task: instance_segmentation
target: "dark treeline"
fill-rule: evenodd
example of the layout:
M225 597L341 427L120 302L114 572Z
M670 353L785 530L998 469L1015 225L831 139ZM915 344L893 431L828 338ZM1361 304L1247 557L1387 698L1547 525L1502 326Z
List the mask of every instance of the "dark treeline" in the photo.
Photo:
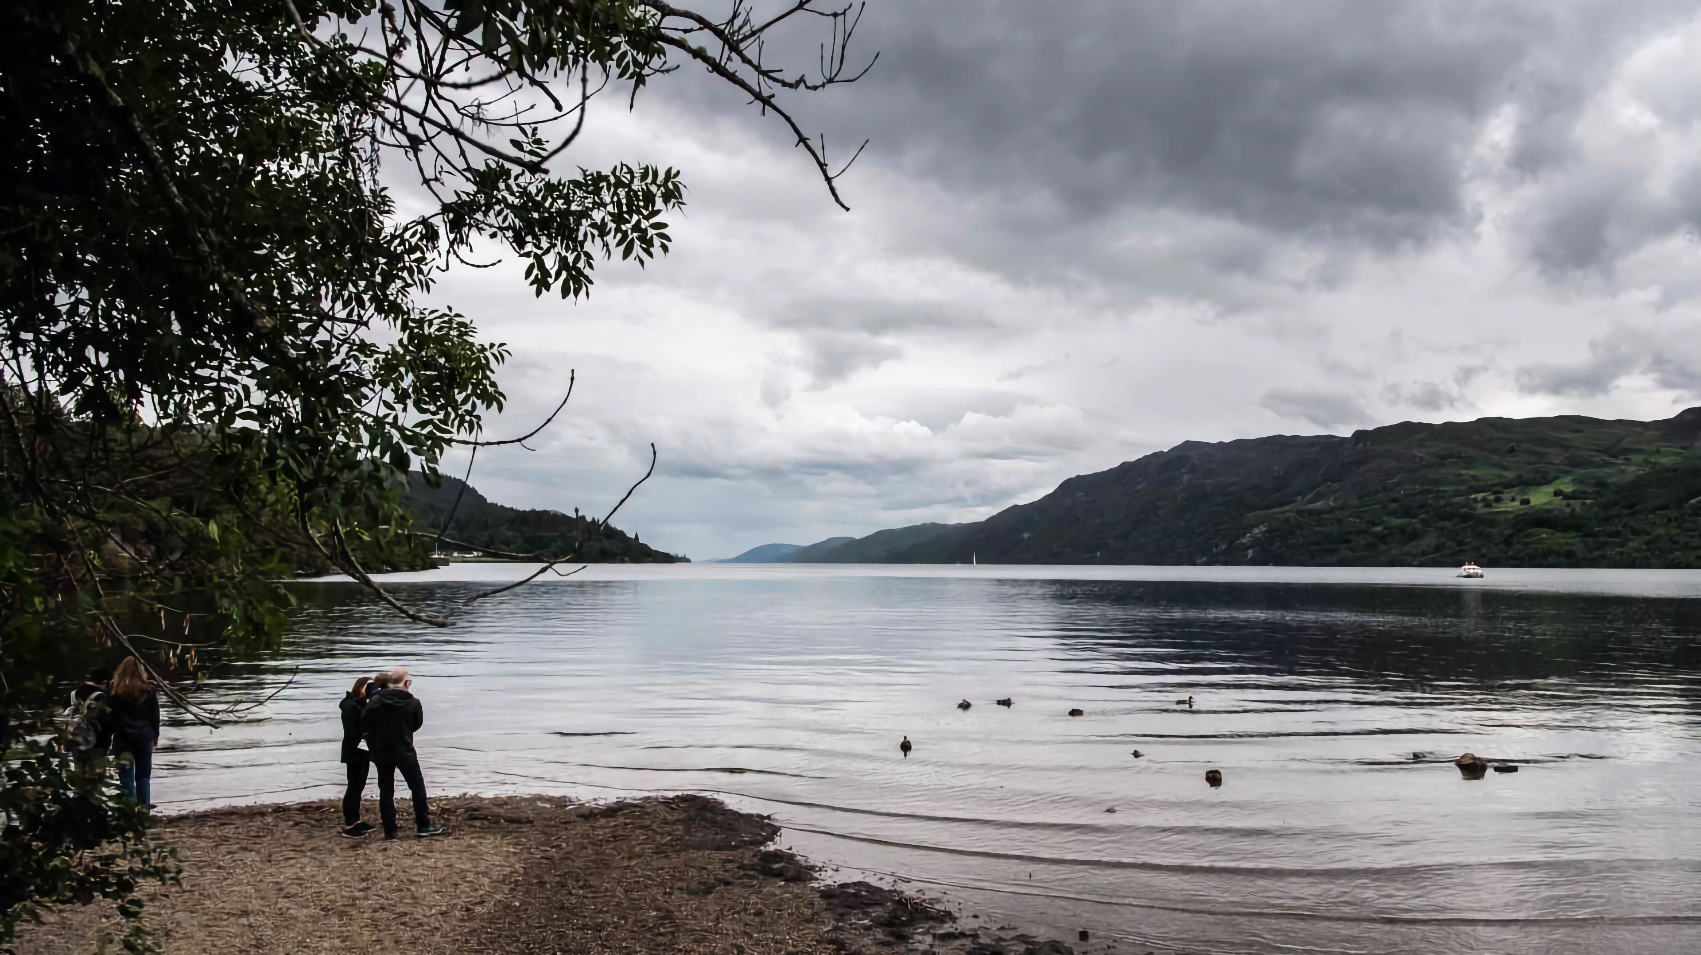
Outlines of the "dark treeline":
M490 502L477 489L445 474L436 488L430 487L418 472L409 475L409 486L403 498L404 506L414 515L416 531L433 540L442 532L444 552L457 552L463 544L508 554L538 555L544 559L571 559L588 562L672 563L682 558L655 549L619 529L587 515L562 513L554 510L520 509Z

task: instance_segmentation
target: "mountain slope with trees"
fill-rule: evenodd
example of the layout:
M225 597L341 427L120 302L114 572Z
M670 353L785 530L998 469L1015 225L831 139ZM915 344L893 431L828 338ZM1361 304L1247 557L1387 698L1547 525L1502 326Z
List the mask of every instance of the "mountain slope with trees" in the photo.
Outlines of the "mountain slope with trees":
M568 514L552 510L520 509L491 502L475 488L454 477L442 475L438 487L430 487L421 473L413 472L401 503L413 515L415 531L430 541L442 533L446 552L461 550L463 546L509 554L538 555L541 559L556 560L566 558L591 563L671 563L681 560L676 555L658 551L631 535L588 515Z
M1442 424L1403 423L1341 436L1278 436L1213 443L1189 441L1104 471L1070 478L1039 500L1007 509L982 522L957 525L874 561L907 562L1371 566L1450 566L1473 560L1488 566L1618 567L1633 568L1701 567L1701 408L1691 408L1667 420L1648 422L1566 416L1530 419L1491 418ZM839 545L811 558L826 561L852 545Z

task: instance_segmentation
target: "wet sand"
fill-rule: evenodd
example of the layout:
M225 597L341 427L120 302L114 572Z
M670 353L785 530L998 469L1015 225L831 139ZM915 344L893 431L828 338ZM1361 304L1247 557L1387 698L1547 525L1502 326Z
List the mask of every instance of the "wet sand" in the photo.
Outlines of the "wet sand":
M328 802L248 807L167 817L155 837L178 851L184 865L183 886L147 889L145 924L165 955L212 953L255 955L414 953L421 955L592 955L596 953L701 953L705 955L826 955L830 953L938 953L942 955L1064 955L1103 948L962 927L940 902L861 883L824 885L808 861L767 846L780 830L764 817L730 810L714 799L686 794L596 806L543 797L453 798L434 802L434 817L450 831L446 837L416 840L406 825L401 840L386 843L378 833L355 841L339 837L340 812ZM113 951L122 928L108 906L65 910L18 932L19 955L46 955L98 949Z

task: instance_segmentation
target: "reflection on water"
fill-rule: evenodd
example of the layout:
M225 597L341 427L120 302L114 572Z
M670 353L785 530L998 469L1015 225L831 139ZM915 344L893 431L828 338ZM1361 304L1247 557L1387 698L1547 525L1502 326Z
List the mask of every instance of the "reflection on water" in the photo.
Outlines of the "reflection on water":
M602 799L629 790L684 788L722 792L785 823L791 845L815 857L932 882L1009 921L1168 948L1233 952L1322 951L1701 952L1697 694L1701 647L1700 575L1666 572L1642 578L1613 574L1608 594L1567 593L1568 576L1526 570L1530 591L1366 581L1365 572L1267 571L1263 580L1184 569L1188 580L1108 579L1105 569L921 569L607 568L474 605L446 632L407 625L343 583L303 584L303 619L284 653L234 670L208 693L235 699L296 677L267 707L269 722L214 731L173 726L155 788L169 806L327 797L338 792L336 700L355 674L395 662L411 667L428 719L418 742L435 791L552 792ZM409 598L449 606L478 585L447 580L400 585ZM1467 779L1452 763L1465 751L1521 770ZM513 571L455 567L448 576Z

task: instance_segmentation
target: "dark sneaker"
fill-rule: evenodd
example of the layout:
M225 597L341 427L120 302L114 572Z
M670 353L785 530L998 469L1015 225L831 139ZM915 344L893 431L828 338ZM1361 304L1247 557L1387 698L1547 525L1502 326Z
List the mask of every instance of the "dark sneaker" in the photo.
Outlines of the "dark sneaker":
M426 838L445 835L447 831L440 825L433 822L430 826L416 830L416 836L419 838Z
M365 821L361 821L340 830L340 834L347 838L356 839L361 838L375 831L377 827Z

